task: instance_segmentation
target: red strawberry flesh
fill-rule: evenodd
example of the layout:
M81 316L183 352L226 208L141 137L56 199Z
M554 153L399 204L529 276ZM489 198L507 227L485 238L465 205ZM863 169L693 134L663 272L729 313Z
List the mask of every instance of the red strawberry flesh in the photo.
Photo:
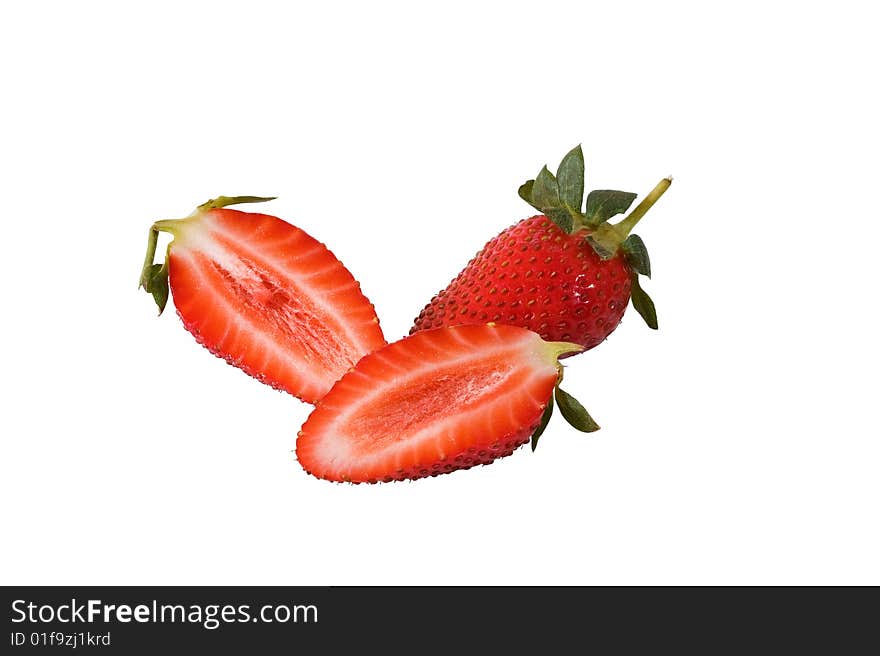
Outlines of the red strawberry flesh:
M328 391L334 382L365 354L382 346L385 342L373 308L348 270L325 246L300 229L273 216L222 208L202 209L186 220L156 223L174 234L167 260L171 293L184 326L209 350L263 382L313 403Z
M297 455L304 469L318 477L333 481L372 482L420 478L489 463L526 443L538 424L559 376L558 355L580 348L576 345L544 342L536 334L521 328L489 324L457 327L426 331L389 345L365 357L330 390L305 423L297 439Z

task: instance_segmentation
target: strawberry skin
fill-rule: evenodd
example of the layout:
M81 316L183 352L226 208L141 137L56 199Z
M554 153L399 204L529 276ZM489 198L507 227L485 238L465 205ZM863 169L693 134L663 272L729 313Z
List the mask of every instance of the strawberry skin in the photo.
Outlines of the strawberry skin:
M652 329L658 328L653 302L639 283L639 275L650 277L650 262L643 241L630 231L669 186L671 179L664 179L624 220L612 225L608 219L627 210L637 195L626 192L599 189L588 194L584 210L584 163L580 145L567 154L554 177L545 166L535 179L527 181L519 190L520 196L541 213L511 226L487 243L450 284L427 303L416 319L410 333L451 325L501 322L530 329L546 340L576 342L588 350L603 342L619 324L630 301Z
M521 221L490 240L453 281L433 298L416 319L411 333L450 325L498 322L524 327L537 333L545 340L575 342L589 350L603 341L619 324L630 298L630 270L624 258L619 255L603 261L587 240L588 231L567 234L544 215L539 215Z
M230 202L255 202L262 199L221 198L203 205L188 219L157 222L151 231L150 243L155 245L154 233L161 229L174 234L164 264L152 264L153 254L149 249L141 283L153 295L162 311L170 288L177 312L187 330L208 350L263 382L312 403L323 397L336 380L364 355L386 344L373 307L363 294L355 278L325 246L300 229L274 216L228 209Z
M298 434L296 452L303 469L317 477L335 482L384 482L433 476L488 463L511 453L527 441L542 423L561 375L560 354L581 350L577 344L544 341L526 329L490 323L428 330L400 340L364 357L351 371L345 374L316 406ZM565 416L572 406L557 388L557 396Z

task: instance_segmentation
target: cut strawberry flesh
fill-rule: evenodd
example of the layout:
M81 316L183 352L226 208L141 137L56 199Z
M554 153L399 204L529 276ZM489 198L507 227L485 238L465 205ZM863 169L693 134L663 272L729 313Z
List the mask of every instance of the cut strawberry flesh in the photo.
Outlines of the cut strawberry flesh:
M170 287L175 306L187 329L212 352L260 380L312 403L321 398L339 377L365 355L385 344L374 310L348 269L322 244L298 228L272 216L215 208L186 221L176 232L169 255Z
M421 332L383 348L363 359L332 388L304 424L297 441L297 456L305 469L316 476L334 481L377 482L435 475L490 462L508 454L527 441L538 423L558 377L558 354L580 347L546 342L530 331L515 327L490 324L461 326Z

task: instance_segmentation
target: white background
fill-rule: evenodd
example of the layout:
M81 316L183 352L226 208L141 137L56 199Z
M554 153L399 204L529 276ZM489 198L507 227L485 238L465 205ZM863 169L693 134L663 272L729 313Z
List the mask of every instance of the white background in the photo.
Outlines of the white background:
M878 177L877 18L864 2L833 3L531 2L479 3L458 3L144 3L4 3L0 13L3 324L0 579L6 584L378 584L880 583L877 303ZM569 362L568 384L604 427L587 438L555 422L534 456L524 449L492 466L414 483L352 487L319 481L304 474L292 455L296 433L310 407L256 382L198 347L172 311L157 319L152 299L136 289L148 226L155 219L180 217L216 194L280 195L266 208L326 242L360 279L390 340L404 335L421 307L496 232L530 214L516 187L581 141L586 155L589 187L646 191L668 173L676 182L638 229L651 250L655 277L645 284L658 306L661 330L650 332L631 309L609 342Z

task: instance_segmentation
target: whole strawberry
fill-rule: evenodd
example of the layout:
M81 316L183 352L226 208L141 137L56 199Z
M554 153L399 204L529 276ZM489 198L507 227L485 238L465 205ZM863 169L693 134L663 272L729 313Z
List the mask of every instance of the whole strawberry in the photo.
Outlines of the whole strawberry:
M545 166L534 180L529 180L519 188L519 195L543 214L519 221L488 242L456 278L423 309L410 332L454 325L496 322L529 328L546 340L574 342L589 350L603 341L618 326L629 301L653 330L658 327L653 301L639 284L639 275L650 277L650 262L644 242L630 231L671 184L671 178L663 179L627 217L612 226L609 219L628 210L637 194L611 190L590 191L584 208L584 160L580 145L566 154L555 176Z

